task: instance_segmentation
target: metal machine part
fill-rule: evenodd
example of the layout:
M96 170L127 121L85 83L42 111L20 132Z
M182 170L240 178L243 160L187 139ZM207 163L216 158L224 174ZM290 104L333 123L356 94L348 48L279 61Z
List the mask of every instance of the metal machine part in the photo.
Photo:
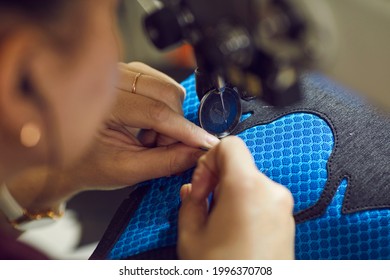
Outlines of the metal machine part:
M159 2L159 7L153 12L147 15L144 22L147 35L158 49L164 49L175 46L185 41L193 46L198 68L196 72L197 93L200 101L212 91L218 91L224 83L236 89L239 97L246 100L254 97L259 98L274 106L286 106L300 100L300 90L298 80L300 73L313 66L317 68L320 62L326 60L335 48L334 32L328 23L332 20L323 20L325 15L330 14L320 0L215 0L211 1L201 0L165 0ZM219 100L221 107L225 102L225 94L220 98L212 98L215 102ZM200 116L204 114L204 110L213 110L212 106L204 106L200 110ZM205 120L216 121L211 118L204 118L201 124L204 129L208 125ZM314 13L316 8L321 9L321 17ZM209 125L215 130L215 121ZM221 131L225 123L221 122ZM230 112L224 113L229 116Z
M225 86L221 91L217 90L212 90L205 95L204 96L201 101L198 113L200 125L208 132L220 138L227 136L232 132L239 122L242 114L241 107L241 102L239 94L236 90Z

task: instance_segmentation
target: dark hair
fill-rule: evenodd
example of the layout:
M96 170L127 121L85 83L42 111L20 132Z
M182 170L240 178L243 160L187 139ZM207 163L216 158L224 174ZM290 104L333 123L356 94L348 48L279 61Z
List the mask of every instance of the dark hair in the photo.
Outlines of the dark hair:
M62 7L66 2L71 2L72 0L69 1L63 0L6 0L0 0L0 9L2 10L21 13L25 16L38 21L44 20L48 20L52 18L58 17Z
M37 26L39 28L49 35L48 37L59 47L68 49L71 48L73 39L82 32L82 27L83 25L77 22L83 19L80 12L80 9L72 9L77 5L86 1L78 0L0 0L0 36L8 30L2 30L2 24L6 21L11 22L11 25L23 23ZM63 28L66 24L69 28Z

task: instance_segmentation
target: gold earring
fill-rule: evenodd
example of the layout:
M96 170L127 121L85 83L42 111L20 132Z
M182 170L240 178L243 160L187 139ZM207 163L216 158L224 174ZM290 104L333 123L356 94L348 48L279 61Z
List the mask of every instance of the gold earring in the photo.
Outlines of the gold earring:
M32 122L27 122L29 123L24 124L20 132L20 141L22 145L28 148L31 148L36 146L39 142L41 138L41 131L38 125Z

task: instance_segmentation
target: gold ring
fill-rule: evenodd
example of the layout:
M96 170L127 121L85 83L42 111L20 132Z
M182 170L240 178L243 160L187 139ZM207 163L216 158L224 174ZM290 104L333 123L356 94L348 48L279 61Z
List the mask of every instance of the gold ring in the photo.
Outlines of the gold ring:
M138 73L135 77L135 78L132 85L132 93L136 93L136 84L139 78L142 74L143 73Z

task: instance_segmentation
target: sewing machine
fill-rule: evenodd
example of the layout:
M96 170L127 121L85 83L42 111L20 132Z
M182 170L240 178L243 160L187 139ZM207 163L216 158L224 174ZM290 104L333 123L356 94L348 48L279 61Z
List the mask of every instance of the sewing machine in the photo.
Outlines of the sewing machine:
M386 53L386 36L390 39L385 23L390 21L390 17L380 16L372 11L382 10L383 15L390 15L390 7L380 0L370 4L361 1L283 0L215 0L211 1L189 0L165 0L163 1L139 1L149 13L145 18L145 27L146 33L156 47L163 50L187 42L193 46L197 64L196 79L197 94L200 101L199 116L200 125L210 132L220 137L228 136L239 123L242 111L240 101L260 98L272 106L288 106L300 100L299 76L307 70L319 70L362 92L370 95L372 99L383 107L390 106L389 98L386 98L387 88L385 74L390 64L390 55ZM362 23L355 18L368 16L373 25L366 23L366 27L361 27ZM378 50L369 64L371 68L368 72L361 69L367 69L367 57L373 56L372 50ZM367 40L366 36L374 36L377 40L377 45L372 40ZM361 34L353 33L354 28L361 30ZM347 65L357 65L353 71Z

